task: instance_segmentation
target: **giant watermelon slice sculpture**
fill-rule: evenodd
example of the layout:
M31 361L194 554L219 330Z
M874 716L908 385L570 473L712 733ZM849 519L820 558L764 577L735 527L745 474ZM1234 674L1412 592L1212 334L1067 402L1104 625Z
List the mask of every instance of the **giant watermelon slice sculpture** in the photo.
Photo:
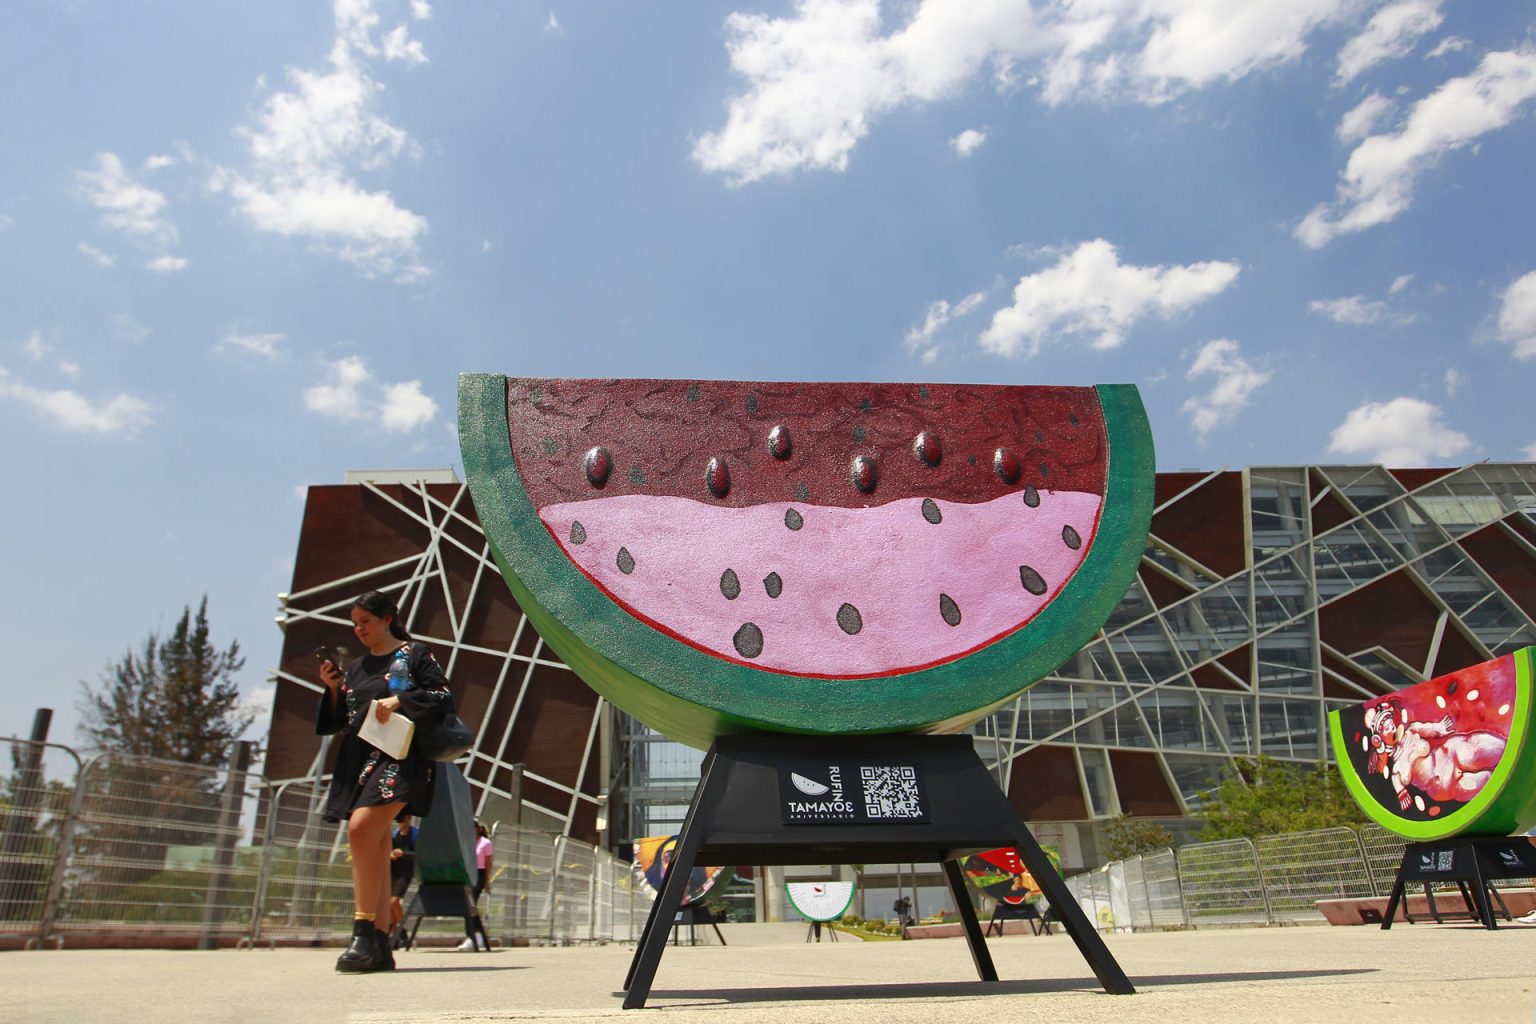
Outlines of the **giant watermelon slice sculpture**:
M891 384L782 384L711 381L534 379L465 374L460 380L459 419L464 466L480 520L513 593L548 644L590 685L624 711L678 740L701 747L726 732L866 733L961 730L1063 663L1094 634L1126 592L1145 544L1153 495L1153 451L1145 413L1133 385L1090 388Z
M1329 730L1338 767L1348 789L1369 817L1388 830L1411 840L1430 841L1461 835L1506 835L1536 825L1536 744L1529 739L1533 706L1533 650L1525 649L1329 714Z

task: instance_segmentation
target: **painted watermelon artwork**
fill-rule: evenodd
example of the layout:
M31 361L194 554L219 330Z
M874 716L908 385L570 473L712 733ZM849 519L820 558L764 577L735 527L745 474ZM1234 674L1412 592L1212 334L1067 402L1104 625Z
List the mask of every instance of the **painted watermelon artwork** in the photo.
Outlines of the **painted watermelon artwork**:
M792 907L806 920L823 922L840 920L851 905L855 892L855 883L850 881L822 881L818 882L790 882L786 884L786 896Z
M636 885L654 900L659 892L679 838L674 835L646 837L635 841L632 869ZM692 870L681 904L686 906L701 902L709 892L718 885L723 889L735 875L734 869L698 866Z
M1530 742L1533 648L1525 649L1329 714L1329 728L1338 768L1353 796L1372 820L1407 839L1426 841L1461 835L1504 835L1536 825L1536 745Z
M1063 663L1100 627L1128 588L1144 548L1152 501L1153 445L1138 394L1133 386L1045 387L933 384L785 384L718 381L537 379L465 374L460 381L460 445L477 512L509 586L547 643L592 687L629 714L680 741L701 747L725 732L875 733L959 731Z
M1043 893L1040 885L1012 847L1004 847L968 856L961 863L962 871L973 886L985 895L999 902L1018 904L1038 899ZM1051 863L1059 872L1060 856L1055 847L1041 846Z

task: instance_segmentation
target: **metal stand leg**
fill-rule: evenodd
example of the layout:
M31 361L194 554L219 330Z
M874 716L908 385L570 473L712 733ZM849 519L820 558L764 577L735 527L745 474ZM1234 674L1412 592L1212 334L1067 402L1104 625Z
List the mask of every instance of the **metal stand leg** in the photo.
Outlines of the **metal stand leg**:
M970 900L963 874L957 861L950 860L943 863L944 872L957 907L975 966L982 981L997 981L998 977L976 914Z
M1132 994L1135 990L1096 930L1077 903L1044 852L1027 829L1022 828L1013 836L1013 843L1018 854L1041 888L1050 905L1107 993L1112 994Z
M1405 882L1400 868L1389 897L1388 903L1384 913L1381 925L1381 930L1390 930L1395 916L1400 904L1403 906L1404 916L1408 923L1413 923L1412 917L1408 914L1404 898Z

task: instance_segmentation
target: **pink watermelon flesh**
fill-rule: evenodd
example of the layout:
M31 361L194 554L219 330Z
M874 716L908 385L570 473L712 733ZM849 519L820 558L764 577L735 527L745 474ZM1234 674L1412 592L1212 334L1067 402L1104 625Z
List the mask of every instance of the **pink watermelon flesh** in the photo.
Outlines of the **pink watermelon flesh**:
M1017 492L976 504L903 497L871 509L770 501L745 507L720 507L681 497L626 495L552 504L539 509L540 518L572 562L627 611L686 643L730 661L798 675L849 678L892 675L954 660L1027 624L1066 584L1091 549L1102 501L1100 494L1040 490L1033 506Z

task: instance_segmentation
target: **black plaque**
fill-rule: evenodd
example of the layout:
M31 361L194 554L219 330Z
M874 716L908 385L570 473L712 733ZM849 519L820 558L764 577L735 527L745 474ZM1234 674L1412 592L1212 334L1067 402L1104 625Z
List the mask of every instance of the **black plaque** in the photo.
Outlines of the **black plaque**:
M788 825L925 823L931 820L922 770L914 759L882 758L862 760L780 762L777 767L781 823Z

